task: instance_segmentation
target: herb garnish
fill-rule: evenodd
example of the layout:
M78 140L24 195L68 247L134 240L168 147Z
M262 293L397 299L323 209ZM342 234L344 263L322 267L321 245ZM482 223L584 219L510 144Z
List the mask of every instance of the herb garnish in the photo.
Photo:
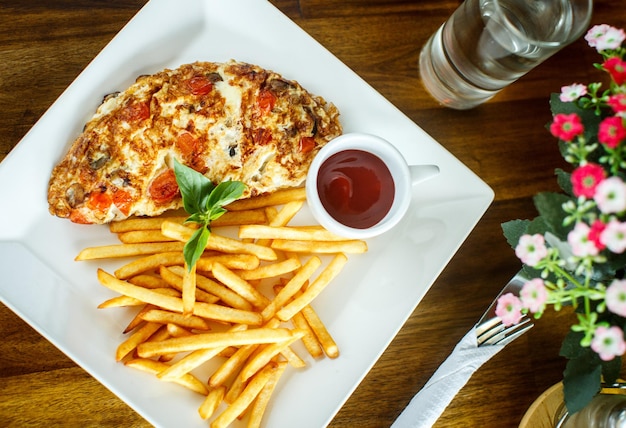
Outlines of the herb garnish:
M190 271L202 254L206 246L211 232L210 223L221 216L227 211L224 206L238 199L243 193L246 187L244 183L237 181L225 181L216 186L202 174L182 164L174 158L174 170L177 183L181 193L184 209L190 215L184 223L196 223L200 225L185 245L183 251L185 261Z

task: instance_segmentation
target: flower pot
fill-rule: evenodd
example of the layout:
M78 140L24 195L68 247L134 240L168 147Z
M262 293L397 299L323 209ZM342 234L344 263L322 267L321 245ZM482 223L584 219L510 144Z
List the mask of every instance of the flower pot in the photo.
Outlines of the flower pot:
M585 408L573 415L569 415L564 402L562 381L551 387L539 396L528 409L519 425L520 428L626 428L626 383L621 383L605 387Z

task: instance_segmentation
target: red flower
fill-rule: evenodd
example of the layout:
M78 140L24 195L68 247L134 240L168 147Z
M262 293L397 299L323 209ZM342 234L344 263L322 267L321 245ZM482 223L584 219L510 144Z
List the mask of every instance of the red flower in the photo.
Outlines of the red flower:
M576 113L566 114L561 113L554 116L553 122L550 127L550 131L552 135L565 141L571 141L577 136L583 134L584 128L580 118Z
M621 58L617 57L611 57L604 61L603 67L611 76L615 83L619 85L623 84L626 80L626 63Z
M610 148L616 148L625 137L626 139L626 130L624 127L622 118L614 116L605 119L599 124L598 140L603 144Z
M571 179L575 196L583 196L587 198L593 198L597 185L606 177L606 173L603 167L597 164L592 163L588 163L579 167L572 172Z
M613 111L617 113L626 111L626 94L620 93L619 94L611 95L608 100L607 103L613 110Z
M605 229L607 225L600 220L596 220L591 226L588 236L588 239L594 243L597 248L601 251L606 248L605 244L600 241L600 236Z

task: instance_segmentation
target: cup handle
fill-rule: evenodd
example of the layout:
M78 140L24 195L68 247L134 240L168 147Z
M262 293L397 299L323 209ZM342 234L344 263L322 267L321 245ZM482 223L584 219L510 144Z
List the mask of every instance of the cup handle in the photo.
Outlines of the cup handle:
M411 181L412 185L415 185L433 177L439 174L440 168L436 165L410 165L409 169L411 177Z

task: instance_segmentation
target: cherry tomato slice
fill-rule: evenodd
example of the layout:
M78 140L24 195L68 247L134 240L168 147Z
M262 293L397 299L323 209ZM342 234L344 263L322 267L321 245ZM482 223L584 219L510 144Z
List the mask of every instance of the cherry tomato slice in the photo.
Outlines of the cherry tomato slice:
M128 216L133 201L131 195L126 191L121 189L117 189L113 194L113 203L124 215Z
M78 209L73 209L70 213L70 219L73 223L82 224L91 224L91 222L87 220L81 212L82 211L76 210Z
M268 130L264 128L258 128L253 132L252 137L255 144L260 145L265 145L269 144L272 140L272 133Z
M123 109L122 114L123 119L129 122L138 122L150 118L150 109L148 103L144 102L134 102L129 104Z
M209 93L213 89L213 84L207 77L203 76L194 76L187 81L187 85L190 91L194 95L205 95Z
M179 190L174 171L170 169L156 177L150 185L148 190L151 197L156 204L165 204L170 202L179 194Z
M299 142L299 151L304 154L311 152L315 147L316 143L315 144L315 139L312 137L302 137Z
M105 191L98 190L90 193L87 203L88 208L94 211L98 211L103 212L107 211L111 205L113 201L111 195Z
M261 90L257 99L257 104L262 114L266 114L270 113L273 109L275 105L277 98L273 93L268 90L263 89L265 90Z

